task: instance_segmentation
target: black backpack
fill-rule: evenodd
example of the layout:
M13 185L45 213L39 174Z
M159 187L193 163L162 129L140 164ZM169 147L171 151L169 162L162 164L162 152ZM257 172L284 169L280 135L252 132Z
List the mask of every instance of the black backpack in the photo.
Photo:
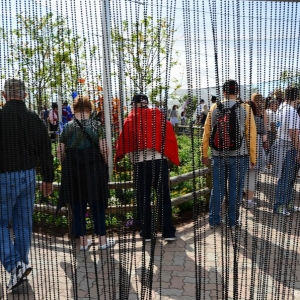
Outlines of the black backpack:
M223 104L219 103L217 106L217 119L216 123L213 128L210 138L210 144L211 148L219 151L226 150L231 151L239 149L242 145L243 135L241 135L241 131L239 118L237 114L237 109L240 105L240 103L236 103L230 108L225 108Z

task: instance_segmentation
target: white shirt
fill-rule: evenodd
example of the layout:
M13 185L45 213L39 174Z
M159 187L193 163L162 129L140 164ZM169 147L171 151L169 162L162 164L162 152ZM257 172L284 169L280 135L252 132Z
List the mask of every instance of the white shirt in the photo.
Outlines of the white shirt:
M271 124L271 123L275 123L275 127L276 125L276 112L272 111L271 109L267 109L266 111L267 117L267 131L272 131Z
M290 105L286 103L282 103L276 113L277 123L277 133L279 138L284 140L287 141L291 141L291 139L289 134L289 130L292 129L300 129L300 120L297 111Z
M166 156L161 156L163 155L159 152L155 150L150 149L147 149L139 151L135 152L132 152L128 153L130 159L132 163L137 163L145 161L163 159L161 158L166 159Z
M199 104L196 109L196 115L201 115L201 113L205 104L204 102L203 104Z

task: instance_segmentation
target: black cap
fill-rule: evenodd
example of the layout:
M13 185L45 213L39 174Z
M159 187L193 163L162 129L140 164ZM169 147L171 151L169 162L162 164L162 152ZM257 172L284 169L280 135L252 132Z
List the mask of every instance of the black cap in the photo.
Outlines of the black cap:
M225 91L225 93L230 95L234 95L238 94L239 90L239 86L236 80L228 79L230 80L225 81L225 84L224 82L222 89L224 93Z
M131 104L135 103L148 104L148 97L146 95L142 94L136 94L138 95L134 95L132 99Z

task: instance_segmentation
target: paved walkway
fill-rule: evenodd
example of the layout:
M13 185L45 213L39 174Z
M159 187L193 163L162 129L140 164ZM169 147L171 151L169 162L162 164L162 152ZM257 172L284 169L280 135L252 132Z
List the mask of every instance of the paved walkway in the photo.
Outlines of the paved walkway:
M241 209L242 227L233 234L225 225L213 231L207 226L207 216L198 216L195 221L177 229L177 241L168 243L161 240L159 234L155 245L150 243L143 245L140 238L123 234L114 237L119 241L112 250L99 252L92 246L87 253L80 252L78 243L73 256L68 238L56 238L35 234L33 239L31 251L31 260L34 270L28 279L28 283L17 289L14 293L6 294L4 283L9 279L2 268L1 271L0 293L2 299L169 299L191 300L202 299L300 299L300 286L299 225L300 213L295 213L289 219L272 214L271 200L267 200L266 192L274 190L273 184L264 179L259 197L259 207L254 210Z

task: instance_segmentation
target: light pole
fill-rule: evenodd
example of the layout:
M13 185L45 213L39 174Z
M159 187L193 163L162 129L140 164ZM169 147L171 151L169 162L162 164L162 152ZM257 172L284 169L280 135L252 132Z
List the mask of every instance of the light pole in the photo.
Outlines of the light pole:
M110 57L111 51L110 47L111 39L110 14L110 0L102 0L102 25L103 57L103 87L104 107L105 125L106 135L106 139L109 150L108 155L109 153L108 159L109 175L111 176L113 169L112 145L111 128L110 116L111 116L112 89L111 82L111 61Z

